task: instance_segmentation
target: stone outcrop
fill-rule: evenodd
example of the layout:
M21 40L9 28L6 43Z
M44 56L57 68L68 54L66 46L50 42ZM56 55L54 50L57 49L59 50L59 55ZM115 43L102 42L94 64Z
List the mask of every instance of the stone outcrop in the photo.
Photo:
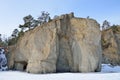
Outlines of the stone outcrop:
M9 64L9 68L14 68L18 70L26 70L27 72L34 73L44 73L63 72L89 72L100 71L101 69L101 60L102 55L101 44L101 33L99 29L99 24L94 20L93 19L77 18L74 17L73 13L71 14L67 14L60 16L57 18L48 23L42 24L44 25L39 26L32 30L25 32L24 36L20 38L17 44L15 45L14 50L11 50L10 55L11 53L11 57L9 57L10 62Z
M112 27L112 28L102 31L102 41L103 55L103 63L109 63L113 65L120 65L120 27Z

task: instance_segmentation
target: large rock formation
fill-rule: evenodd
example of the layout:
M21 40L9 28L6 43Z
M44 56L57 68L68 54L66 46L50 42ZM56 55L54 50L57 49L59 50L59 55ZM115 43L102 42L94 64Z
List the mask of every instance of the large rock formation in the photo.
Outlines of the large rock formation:
M118 26L119 27L114 27L107 29L103 31L102 32L102 41L103 55L103 63L109 63L113 65L120 65L120 27Z
M48 23L46 23L41 26L35 28L35 29L25 32L24 36L20 38L20 39L16 45L15 46L14 50L11 50L9 58L9 68L11 68L13 67L18 70L26 70L27 72L34 73L43 73L62 72L89 72L100 71L101 69L101 57L102 53L101 48L101 33L99 29L99 24L94 20L93 19L77 18L75 18L73 14L74 13L70 14L63 15L55 19Z

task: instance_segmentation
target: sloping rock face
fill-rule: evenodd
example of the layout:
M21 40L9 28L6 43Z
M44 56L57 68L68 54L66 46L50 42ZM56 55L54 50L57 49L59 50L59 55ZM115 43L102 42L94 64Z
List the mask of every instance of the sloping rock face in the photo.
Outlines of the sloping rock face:
M56 19L55 19L50 22L45 24L25 33L23 37L21 37L21 38L16 45L13 51L11 51L12 56L8 59L12 62L11 63L9 67L13 67L18 70L26 70L27 72L34 73L44 73L63 72L89 72L100 71L101 69L102 52L101 49L101 33L99 29L99 25L95 20L91 19L79 18L75 18L73 14L68 14L60 16Z
M102 31L102 41L103 55L103 63L109 63L113 65L120 65L120 27L115 27Z

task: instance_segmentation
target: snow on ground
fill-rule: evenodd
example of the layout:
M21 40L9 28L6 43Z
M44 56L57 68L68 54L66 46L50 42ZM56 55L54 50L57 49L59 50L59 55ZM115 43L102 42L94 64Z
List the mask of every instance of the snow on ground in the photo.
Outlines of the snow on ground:
M102 68L101 72L108 73L120 73L120 66L113 66L109 64L105 65L107 64L102 64Z
M62 73L46 74L29 74L25 72L13 71L6 71L0 72L0 80L120 80L120 66L116 66L114 67L108 64L109 65L104 64L103 63L101 72L91 73Z

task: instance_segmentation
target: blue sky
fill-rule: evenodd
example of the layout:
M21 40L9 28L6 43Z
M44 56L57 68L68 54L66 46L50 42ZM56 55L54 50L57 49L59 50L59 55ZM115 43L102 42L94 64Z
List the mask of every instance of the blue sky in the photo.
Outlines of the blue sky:
M30 14L34 17L36 18L37 17L40 15L41 11L46 11L50 13L52 17L55 15L59 15L67 13L74 12L75 16L81 17L85 17L90 16L90 17L95 19L100 23L101 23L105 20L107 20L112 24L120 24L120 0L0 0L0 33L4 35L10 36L13 30L13 29L18 28L18 25L23 23L23 19L22 18L27 15Z

